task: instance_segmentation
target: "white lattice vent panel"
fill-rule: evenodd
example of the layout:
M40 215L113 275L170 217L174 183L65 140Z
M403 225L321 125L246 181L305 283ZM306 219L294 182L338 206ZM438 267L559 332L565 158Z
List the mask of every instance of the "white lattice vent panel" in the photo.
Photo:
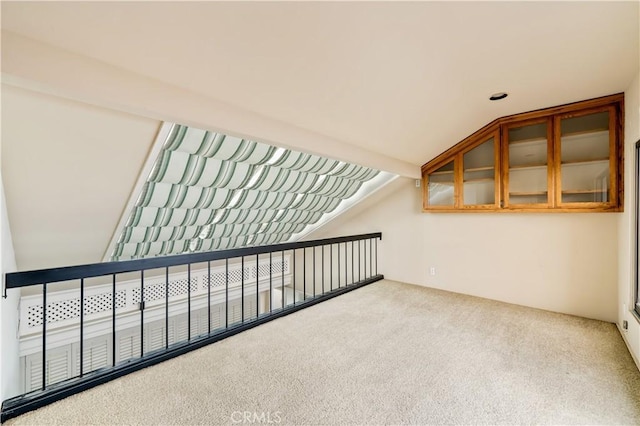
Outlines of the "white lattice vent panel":
M244 272L244 277L242 276L242 268L231 268L230 266L228 279L230 284L234 284L242 282L243 278L245 282L253 280L254 282L257 276L261 280L269 279L270 275L269 262L260 262L257 268L255 264L249 266L245 265ZM273 260L271 268L271 277L281 276L284 268L285 274L288 273L289 268L288 263L288 258L285 258L285 261L279 260ZM226 271L221 271L211 274L211 286L212 288L225 286L227 280ZM205 274L202 281L202 287L206 289L207 285L207 278Z
M197 290L197 284L199 277L191 277L191 288L189 288L189 280L186 278L175 280L171 280L169 283L168 295L170 298L176 296L187 295L189 291L194 292ZM166 286L164 282L144 286L144 301L148 302L166 298ZM141 288L137 287L132 290L133 299L133 303L140 303Z
M290 256L286 255L284 259L274 259L270 267L268 259L258 261L246 260L244 266L244 276L241 262L229 264L228 272L224 266L212 268L210 275L206 269L191 271L191 287L186 272L169 275L168 295L170 303L183 300L190 296L206 295L209 281L215 291L223 291L227 284L232 287L244 282L266 281L270 278L280 277L289 273ZM47 329L77 324L80 317L80 290L47 291ZM85 292L84 305L84 317L86 321L108 317L113 314L112 284L103 286L88 287ZM20 336L41 332L43 314L42 295L21 297ZM138 310L141 298L141 280L132 280L117 284L116 299L116 310L118 314ZM146 278L144 285L144 302L163 302L167 297L166 281L164 277ZM52 289L51 283L47 288Z
M47 324L80 317L80 297L52 302L47 304ZM84 297L84 315L90 315L107 311L112 312L112 294L111 291ZM43 304L27 306L27 326L33 327L42 325ZM126 307L126 290L121 290L116 292L116 310Z
M258 275L261 277L270 275L269 274L269 266L268 264L266 265L263 264L258 266Z

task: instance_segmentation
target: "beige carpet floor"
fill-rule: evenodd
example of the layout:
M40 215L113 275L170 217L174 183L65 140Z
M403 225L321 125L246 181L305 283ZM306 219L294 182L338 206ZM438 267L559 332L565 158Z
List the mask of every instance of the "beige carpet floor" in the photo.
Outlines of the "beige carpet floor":
M381 281L151 368L146 369L6 422L6 425L45 424L73 425L102 424L202 425L207 424L421 424L640 424L640 375L614 325L595 321L388 281Z

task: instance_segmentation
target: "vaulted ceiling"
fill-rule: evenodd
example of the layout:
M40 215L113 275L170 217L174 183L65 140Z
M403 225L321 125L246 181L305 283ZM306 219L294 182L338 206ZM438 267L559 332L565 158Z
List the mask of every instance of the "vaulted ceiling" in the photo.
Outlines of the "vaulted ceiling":
M639 6L637 2L37 2L2 2L2 145L2 172L19 267L53 266L61 260L47 244L52 233L76 242L96 233L105 233L86 243L89 251L102 255L124 209L161 121L170 121L325 156L412 177L419 175L419 166L491 120L500 116L624 91L639 70ZM78 202L92 182L109 199L108 208ZM60 170L58 164L68 164L71 147L84 148L71 155L86 179L73 185L71 169ZM101 260L69 248L64 254L65 264ZM39 201L51 199L60 196L50 209L33 211ZM511 95L501 102L489 102L488 95L503 90ZM90 136L85 115L100 117ZM109 168L123 171L115 178L104 170ZM39 159L44 165L37 168L27 160ZM89 231L100 225L106 231ZM68 123L66 135L61 123Z

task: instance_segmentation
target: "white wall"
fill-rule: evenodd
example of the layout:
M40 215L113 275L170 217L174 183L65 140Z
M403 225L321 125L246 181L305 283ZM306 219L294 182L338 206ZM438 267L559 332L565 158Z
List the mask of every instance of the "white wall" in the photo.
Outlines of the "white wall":
M39 269L97 262L102 260L112 235L117 232L116 227L159 129L161 122L2 84L2 170L7 208L11 223L16 261L21 270Z
M311 238L380 231L384 234L380 247L380 271L386 278L548 310L615 322L617 317L617 291L618 213L577 213L573 214L523 213L446 214L421 212L421 192L411 179L398 179L381 193L314 235ZM428 270L432 266L436 268L436 276L430 276Z
M0 343L0 402L20 393L19 380L19 365L17 333L19 290L9 290L7 299L0 299L0 330L1 334ZM16 271L16 265L4 194L2 180L0 176L0 255L1 259L0 268L0 274L2 278L2 284L4 289L4 273Z
M625 200L624 213L619 217L618 228L619 239L618 286L618 325L629 348L640 369L640 321L631 313L634 303L634 265L633 258L635 254L633 234L635 233L635 182L634 178L635 164L635 144L640 138L640 72L625 93ZM623 320L628 321L629 327L626 331L621 328Z

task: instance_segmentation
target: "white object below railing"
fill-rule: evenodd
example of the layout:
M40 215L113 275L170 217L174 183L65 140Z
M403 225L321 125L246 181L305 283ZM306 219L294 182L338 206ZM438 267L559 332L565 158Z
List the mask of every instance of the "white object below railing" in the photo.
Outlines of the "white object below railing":
M192 311L208 306L207 300L209 281L211 286L211 306L226 302L227 268L223 265L212 267L210 277L207 268L191 270L191 288L189 288L187 271L169 274L168 300L166 296L166 279L164 275L144 278L144 316L145 324L165 317L165 302L169 304L169 316L175 316L187 311L187 298L191 298ZM80 311L80 288L55 292L50 284L47 293L47 350L79 339ZM86 286L84 293L84 338L91 338L111 331L113 312L113 284ZM290 283L290 255L285 255L283 264L282 257L274 258L270 265L269 259L244 263L245 297L255 293L256 289L261 292L273 288L279 288ZM42 295L23 296L20 301L20 319L19 332L21 356L41 350L42 322ZM140 323L141 279L116 282L116 330L126 329ZM241 298L242 266L240 262L229 263L228 276L228 298L232 300Z

